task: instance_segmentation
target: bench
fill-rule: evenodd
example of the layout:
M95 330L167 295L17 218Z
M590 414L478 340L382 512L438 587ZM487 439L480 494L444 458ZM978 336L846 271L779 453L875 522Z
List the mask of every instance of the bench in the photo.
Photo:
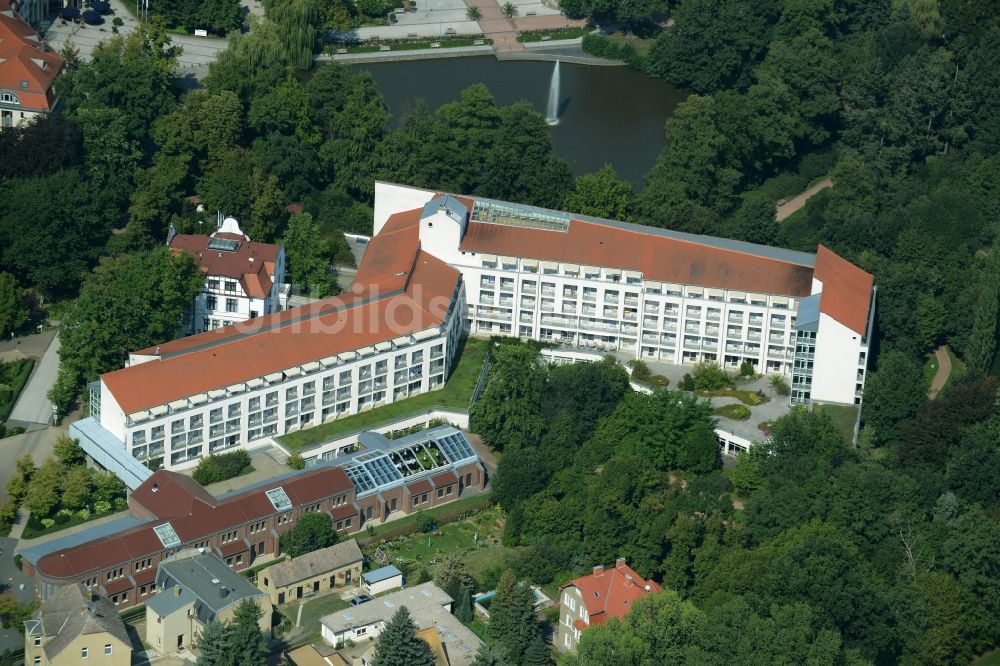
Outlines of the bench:
M534 10L528 10L526 13L527 16L534 16L536 15L536 11Z
M394 13L398 15L404 14L405 13L405 9L401 7L394 9Z
M456 31L452 28L449 28L445 30L445 35L452 36L457 35Z
M549 41L552 39L551 35L545 35L541 37L541 41Z
M379 50L384 52L385 51L390 51L391 49L391 47L387 45L384 45L379 47Z
M408 33L407 37L411 39L414 39L419 37L418 33Z
M337 54L347 54L348 52L346 48L339 48L335 50Z
M433 42L430 46L432 48L440 48L441 46L441 44L437 42Z
M480 46L485 45L485 43L483 39L478 39L473 41L475 46Z

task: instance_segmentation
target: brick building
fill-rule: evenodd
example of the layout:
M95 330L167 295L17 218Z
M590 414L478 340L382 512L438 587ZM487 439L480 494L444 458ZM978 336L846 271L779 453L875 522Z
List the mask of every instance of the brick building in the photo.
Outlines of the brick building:
M63 585L79 582L106 595L119 610L142 603L154 594L158 563L183 549L194 548L213 553L235 570L245 569L261 558L268 559L281 553L281 536L304 513L322 512L329 516L335 528L348 533L360 531L370 520L381 522L482 490L486 482L485 469L463 433L446 425L393 441L366 432L362 442L366 449L308 469L276 477L253 487L216 497L184 475L164 470L157 471L129 496L129 516L25 550L22 554L25 573L35 576L40 598L45 599Z

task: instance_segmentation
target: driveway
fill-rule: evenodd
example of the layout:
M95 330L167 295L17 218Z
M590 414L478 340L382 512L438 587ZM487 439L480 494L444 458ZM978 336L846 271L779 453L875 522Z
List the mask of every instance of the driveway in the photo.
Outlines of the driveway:
M58 336L54 336L42 355L40 361L37 361L30 377L11 413L8 422L17 422L16 425L37 424L47 424L51 422L52 416L52 405L46 395L55 382L59 363L58 352L60 345Z

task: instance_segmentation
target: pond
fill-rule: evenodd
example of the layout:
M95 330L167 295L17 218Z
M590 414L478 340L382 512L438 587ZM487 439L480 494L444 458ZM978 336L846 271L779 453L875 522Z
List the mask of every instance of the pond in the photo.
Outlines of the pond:
M665 143L664 123L685 94L661 79L654 79L630 68L597 66L561 63L560 122L550 128L556 153L568 161L576 174L596 171L606 163L613 164L620 177L642 187L642 178L654 164ZM525 99L544 115L554 66L552 62L520 61L499 62L492 56L357 65L356 69L368 70L373 74L392 113L397 118L420 97L432 108L457 99L461 90L481 81L491 90L498 104L505 105Z

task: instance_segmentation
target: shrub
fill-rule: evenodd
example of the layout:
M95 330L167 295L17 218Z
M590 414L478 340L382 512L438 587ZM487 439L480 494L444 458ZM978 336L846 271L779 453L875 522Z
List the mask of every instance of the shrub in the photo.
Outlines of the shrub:
M56 523L55 519L49 518L41 518L40 522L44 529L48 529L54 527Z
M116 16L112 21L113 26L120 27L124 26L124 22L122 18Z
M749 361L745 361L741 363L739 372L741 377L750 377L756 374L755 366Z
M423 511L418 511L415 520L415 524L418 532L424 533L428 533L434 530L435 526L435 522L433 518Z
M112 508L112 503L101 500L95 502L93 506L93 510L94 514L102 514L109 513Z
M769 382L773 390L780 396L788 396L790 393L790 387L783 377L779 375L772 375L769 380Z
M703 361L695 366L691 374L695 390L701 390L710 391L729 387L732 383L732 379L717 363L710 361Z
M652 373L647 364L641 360L632 360L630 363L632 370L631 378L637 381L648 383L652 377Z
M113 503L115 511L123 511L128 508L128 504L126 498L121 496L114 498Z
M305 468L305 461L303 457L297 451L288 457L287 463L290 468L294 470L301 470Z
M220 455L212 454L200 461L193 475L193 479L202 486L233 478L242 474L251 469L251 460L247 451L240 450Z
M684 391L695 391L695 384L691 374L685 373L678 387Z
M76 516L79 520L84 521L88 520L91 516L91 511L87 508L83 508L76 512Z
M750 418L751 414L751 410L743 404L729 404L714 409L713 414L735 420L746 420Z

